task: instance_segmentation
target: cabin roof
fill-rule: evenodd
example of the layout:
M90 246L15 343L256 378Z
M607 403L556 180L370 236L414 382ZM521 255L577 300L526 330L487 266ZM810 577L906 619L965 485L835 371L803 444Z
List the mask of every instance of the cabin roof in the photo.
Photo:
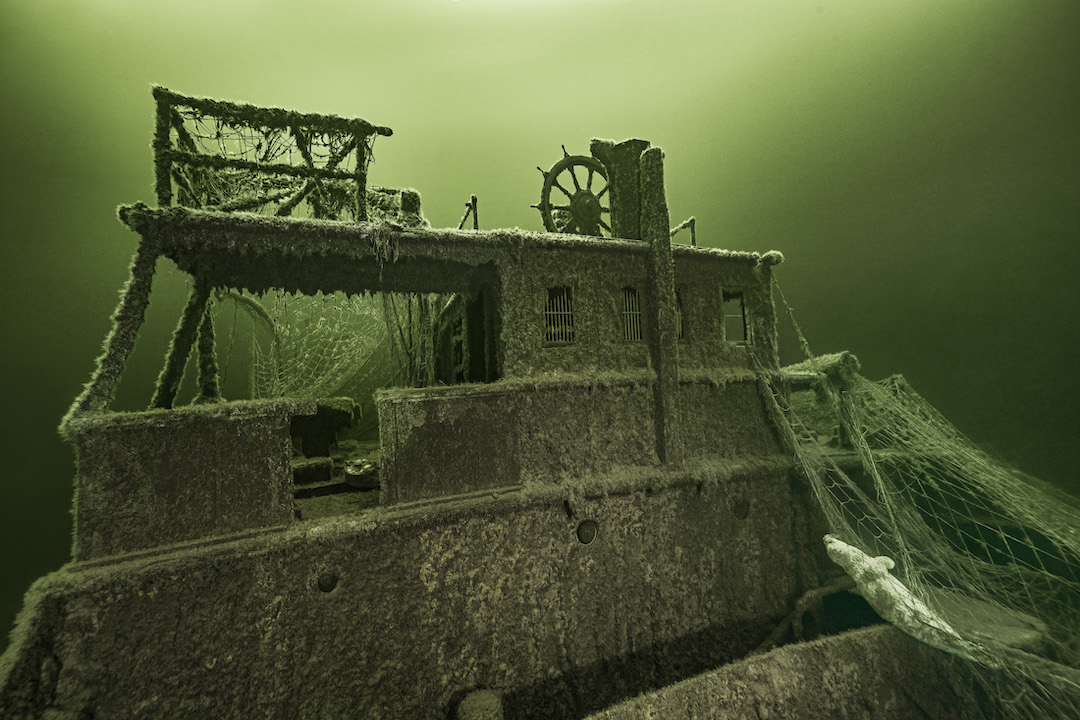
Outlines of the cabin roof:
M446 292L470 289L489 278L496 265L523 250L568 250L645 255L650 248L642 241L537 232L515 228L481 231L411 227L390 223L360 223L192 209L178 206L156 209L140 204L120 206L119 219L139 234L160 243L160 252L186 272L206 276L213 285L242 288L257 292L275 287L308 293L338 291L417 290L417 277L426 277L427 291ZM718 258L755 264L770 255L677 245L672 248L679 256ZM435 263L441 272L428 272Z

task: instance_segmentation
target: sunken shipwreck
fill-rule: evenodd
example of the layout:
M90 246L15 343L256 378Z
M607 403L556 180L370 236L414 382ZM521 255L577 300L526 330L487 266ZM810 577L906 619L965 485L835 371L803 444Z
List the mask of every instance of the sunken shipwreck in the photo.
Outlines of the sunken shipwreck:
M588 156L564 152L539 181L542 230L481 229L474 195L458 228L430 228L417 191L369 184L373 143L393 132L368 121L191 97L156 86L153 142L157 204L121 206L118 218L140 238L102 356L60 427L77 455L72 561L32 585L0 666L0 715L12 718L646 718L1080 717L1080 514L1075 501L984 455L898 377L871 383L849 352L815 357L781 368L776 329L784 306L773 274L782 254L733 252L698 245L693 218L672 227L664 191L664 153L645 140L591 140ZM190 291L145 411L113 411L111 399L141 331L161 258L190 277ZM229 397L222 376L237 365L246 392Z

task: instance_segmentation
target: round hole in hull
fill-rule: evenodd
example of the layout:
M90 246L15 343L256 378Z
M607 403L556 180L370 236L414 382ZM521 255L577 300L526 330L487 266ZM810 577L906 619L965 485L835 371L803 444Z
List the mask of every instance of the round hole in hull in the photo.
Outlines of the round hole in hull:
M576 531L576 535L579 541L583 544L591 544L596 538L598 534L598 525L596 521L591 519L587 519L578 524Z

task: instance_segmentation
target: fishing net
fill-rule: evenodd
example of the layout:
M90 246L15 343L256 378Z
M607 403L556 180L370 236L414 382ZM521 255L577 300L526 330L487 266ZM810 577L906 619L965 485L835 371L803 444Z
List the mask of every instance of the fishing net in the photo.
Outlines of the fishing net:
M194 155L244 159L262 164L281 163L292 167L299 160L309 164L300 166L325 169L329 176L313 175L309 177L270 173L256 167L176 165L172 175L179 204L192 207L225 210L244 210L344 220L356 220L356 185L354 175L356 140L345 133L305 133L298 129L255 128L192 112L182 116L178 111L174 124L177 147ZM366 155L370 159L370 140Z
M244 292L219 292L217 307L218 319L228 327L223 364L223 383L238 366L248 374L248 396L255 398L289 397L321 398L350 397L362 407L365 429L373 429L376 418L372 397L375 390L387 386L427 386L435 383L435 330L439 317L455 296L425 293L381 293L349 296L342 293L309 295L272 291L259 296ZM236 349L246 344L246 352Z
M395 367L396 385L412 387L426 387L436 383L436 330L440 318L450 305L455 296L451 294L423 293L395 293L381 295L382 306Z
M189 207L226 211L245 211L351 221L366 220L367 170L372 158L374 137L391 133L390 129L374 126L360 119L310 114L183 96L161 87L153 90L158 104L158 129L155 141L159 204L169 205L174 195L178 204Z
M246 372L249 396L254 398L299 397L317 399L349 396L361 407L365 427L373 429L376 417L372 397L374 390L392 383L394 370L391 361L389 334L378 299L370 295L346 295L342 293L309 295L272 291L259 296L244 292L219 292L217 307L219 322L226 325L228 332L223 351L223 383L227 383L229 372Z
M268 312L273 328L268 343L256 342L251 376L252 394L256 397L297 397L320 398L350 395L350 391L374 373L376 364L384 360L387 337L380 315L369 297L338 294L313 296L276 292L269 295Z
M931 615L900 629L947 652L967 658L985 692L1004 718L1080 717L1080 506L1075 499L988 455L953 426L898 375L877 383L860 376L857 361L849 354L813 357L799 332L808 360L784 370L792 390L782 423L790 445L834 536L869 556L886 556L896 563L891 573ZM925 632L938 619L949 632Z

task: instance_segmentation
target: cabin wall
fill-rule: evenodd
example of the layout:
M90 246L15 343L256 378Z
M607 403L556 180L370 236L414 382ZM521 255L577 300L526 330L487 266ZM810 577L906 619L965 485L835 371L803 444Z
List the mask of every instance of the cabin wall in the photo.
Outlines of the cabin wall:
M591 478L613 478L621 472L659 467L654 420L654 384L645 373L634 376L599 378L568 378L557 382L511 383L384 391L378 398L382 455L381 504L387 505L536 483L553 483ZM748 462L783 454L779 439L767 416L757 379L747 375L707 376L680 379L675 405L680 419L674 440L686 461L741 458Z
M729 368L778 369L778 359L775 355L776 323L771 294L771 273L769 267L749 258L736 258L688 252L674 246L675 286L682 308L684 336L678 343L678 363L681 370L721 370ZM723 326L725 310L723 298L725 292L743 292L747 323L747 343L736 343L725 337Z
M385 391L379 401L382 466L382 504L387 505L524 484L617 474L622 468L650 468L710 457L769 456L781 450L775 433L766 416L758 380L762 372L776 368L773 315L768 269L755 258L681 251L674 263L685 332L670 357L677 363L677 380L663 426L668 457L661 458L657 381L649 350L653 332L648 305L647 245L630 242L614 246L577 242L555 253L549 248L521 249L518 261L500 269L502 381L493 385ZM549 342L545 335L549 290L570 287L574 334L571 342ZM724 334L724 292L740 292L746 316L745 341L735 342ZM623 288L637 288L643 329L640 341L623 338Z
M587 373L629 372L650 367L648 342L655 329L647 323L647 305L655 300L649 296L647 245L575 247L553 252L551 248L523 249L520 262L502 269L502 349L506 377L523 377L560 372ZM679 369L746 367L776 369L775 346L776 321L771 294L771 269L755 259L682 250L676 245L674 255L675 285L682 310L683 336L678 342ZM545 342L545 312L549 288L570 287L573 300L574 342ZM738 344L724 338L724 292L743 292L747 321L747 342ZM623 287L638 289L643 321L642 340L623 339ZM757 350L752 358L747 351Z
M650 302L647 292L647 246L625 243L620 246L583 247L579 244L558 250L542 247L522 249L520 261L503 269L502 342L506 377L523 377L562 372L593 374L639 370L649 367L648 334L652 328L644 327L642 340L626 340L623 336L622 288L629 286L638 290L644 316L644 304ZM550 288L571 288L575 340L570 343L550 343L545 341L545 309Z
M680 381L677 404L681 420L679 436L686 458L758 458L769 457L783 452L776 431L769 422L757 382L753 380L737 380L725 383L706 380L684 380Z
M653 383L642 374L625 378L585 378L525 395L523 406L529 411L521 413L519 442L524 482L558 482L592 476L603 477L630 467L655 467L658 463L653 408Z
M74 439L77 467L73 559L84 560L253 528L286 524L293 521L290 421L293 416L315 414L315 403L300 401L255 401L135 413L113 413L77 419L68 430Z
M582 378L551 383L510 383L383 391L378 398L382 466L380 503L385 505L520 485L531 481L548 482L608 473L622 466L657 466L652 410L652 383L641 373L637 376L602 379Z
M379 422L381 477L379 504L388 505L444 496L450 496L520 484L521 464L518 447L521 404L520 393L498 386L461 385L447 388L396 389L379 392L377 399Z
M12 678L32 678L28 685L0 686L0 716L37 717L40 712L100 717L322 717L440 719L452 716L454 704L478 686L500 690L510 718L579 717L629 696L698 674L746 653L760 642L798 594L792 499L786 469L737 475L729 472L703 488L692 482L656 491L579 498L570 507L561 498L478 500L292 528L230 543L186 549L85 569L76 565L37 584L21 622L40 625L33 636L18 628L8 659ZM595 523L595 536L578 532L584 521ZM48 708L26 702L47 697Z

